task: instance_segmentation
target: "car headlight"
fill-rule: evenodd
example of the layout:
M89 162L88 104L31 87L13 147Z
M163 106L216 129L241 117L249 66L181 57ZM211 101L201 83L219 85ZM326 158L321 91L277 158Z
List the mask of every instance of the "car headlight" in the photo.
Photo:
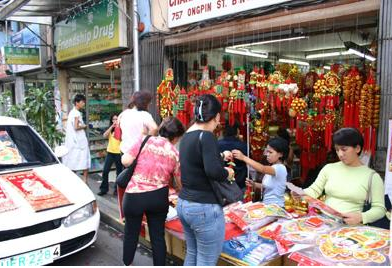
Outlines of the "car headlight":
M95 199L94 201L73 212L67 217L63 220L63 224L66 228L84 221L93 216L97 210L97 205Z

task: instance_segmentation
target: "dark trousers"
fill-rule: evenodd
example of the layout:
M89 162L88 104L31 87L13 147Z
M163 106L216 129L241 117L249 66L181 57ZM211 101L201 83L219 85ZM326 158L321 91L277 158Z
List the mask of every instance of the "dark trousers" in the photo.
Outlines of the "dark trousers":
M102 175L102 182L100 186L100 190L105 193L108 192L109 188L108 176L111 168L112 164L115 163L117 176L120 174L123 169L123 166L121 162L121 154L118 154L107 152L107 155L105 159Z
M124 238L123 249L123 261L125 265L130 265L133 261L138 242L143 214L146 214L153 254L153 264L156 266L164 266L166 258L166 246L164 234L165 226L165 222L167 215L169 206L168 195L168 187L164 187L164 188L153 191L141 193L125 193L123 200L123 210L125 218Z

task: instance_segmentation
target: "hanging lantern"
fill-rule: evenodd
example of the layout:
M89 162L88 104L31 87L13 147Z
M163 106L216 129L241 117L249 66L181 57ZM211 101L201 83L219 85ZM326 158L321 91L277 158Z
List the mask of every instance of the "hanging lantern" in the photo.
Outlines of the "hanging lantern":
M173 75L173 71L170 67L165 73L165 78L160 84L157 89L157 106L159 107L160 115L163 118L173 115L173 107L175 96L175 94L173 90L173 86L172 82L174 77Z

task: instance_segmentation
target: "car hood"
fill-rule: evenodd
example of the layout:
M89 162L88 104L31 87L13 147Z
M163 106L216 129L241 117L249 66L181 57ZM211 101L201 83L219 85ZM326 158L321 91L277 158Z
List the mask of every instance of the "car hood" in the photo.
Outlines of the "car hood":
M1 173L0 176L0 183L15 204L17 208L10 211L0 212L0 231L7 230L16 229L37 224L43 222L66 217L71 213L81 207L95 200L94 194L92 192L84 182L74 173L69 169L61 164L52 165L34 168L33 169L40 177L52 185L56 189L62 193L72 204L66 206L35 212L27 200L25 200L21 193L9 183L4 181L1 177L8 174L6 173Z

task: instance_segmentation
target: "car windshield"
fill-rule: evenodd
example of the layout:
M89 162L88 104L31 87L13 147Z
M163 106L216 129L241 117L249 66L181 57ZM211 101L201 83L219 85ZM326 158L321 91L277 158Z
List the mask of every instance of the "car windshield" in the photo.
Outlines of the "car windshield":
M55 163L57 163L56 158L38 136L34 133L30 127L26 126L0 126L0 172L10 168L31 167L39 165L45 165Z

